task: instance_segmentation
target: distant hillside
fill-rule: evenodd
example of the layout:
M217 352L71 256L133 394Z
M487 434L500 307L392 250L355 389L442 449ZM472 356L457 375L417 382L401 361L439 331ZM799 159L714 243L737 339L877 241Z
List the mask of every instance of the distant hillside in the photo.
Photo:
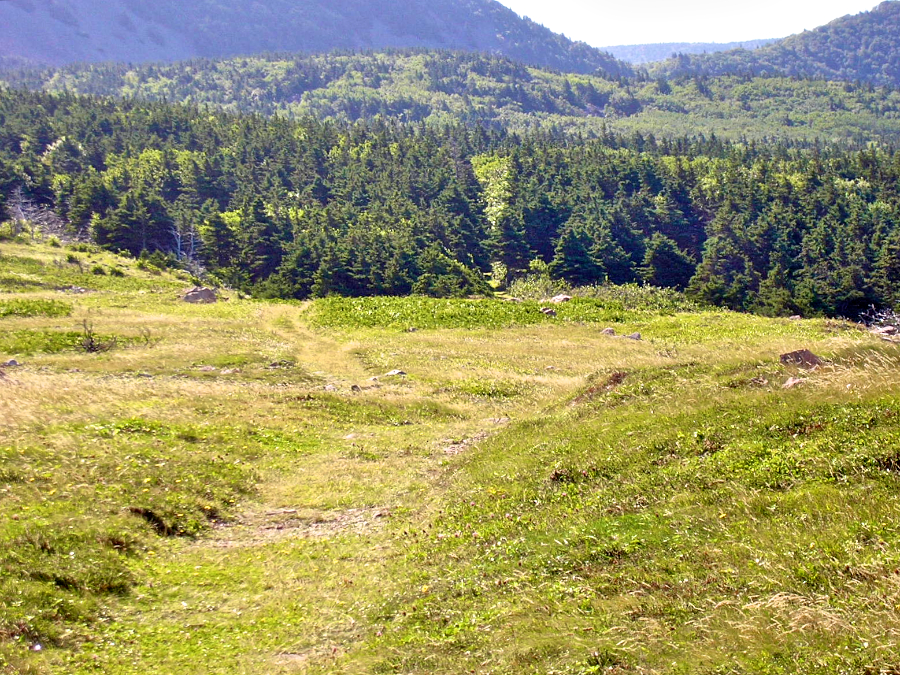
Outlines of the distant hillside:
M235 112L352 121L379 117L427 123L463 122L515 130L538 128L600 135L612 131L651 133L660 138L716 134L720 138L853 140L883 139L892 143L900 140L900 92L886 92L832 82L767 78L752 80L740 76L679 81L632 80L625 82L584 74L563 73L526 66L498 56L441 51L397 50L392 52L320 55L273 55L138 66L99 64L1 74L0 79L17 88L202 104Z
M665 60L678 54L699 54L714 53L739 49L753 50L777 41L775 38L726 43L665 43L630 45L609 46L601 48L617 58L635 65L641 65Z
M741 74L809 77L835 80L868 82L879 85L900 86L900 2L892 1L884 2L872 11L838 19L824 26L792 36L753 51L742 49L714 54L696 55L683 54L659 65L653 72L666 76Z
M398 47L423 47L497 53L525 62L573 72L593 72L599 69L616 77L630 72L629 66L584 43L572 41L518 15L494 0L203 0L184 3L176 0L54 0L45 3L34 0L0 0L0 59L13 57L50 65L107 61L130 62L168 61L272 52L320 52Z

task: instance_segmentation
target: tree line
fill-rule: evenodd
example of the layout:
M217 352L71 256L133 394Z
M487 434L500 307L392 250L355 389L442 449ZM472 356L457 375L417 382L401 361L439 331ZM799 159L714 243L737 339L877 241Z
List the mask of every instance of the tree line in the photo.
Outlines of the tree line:
M82 232L104 248L182 265L200 265L221 281L263 297L292 298L413 294L455 296L490 293L488 274L503 283L528 274L544 274L576 284L637 282L680 289L715 305L776 315L799 313L855 316L870 306L895 306L900 286L900 154L888 148L724 142L716 138L658 139L640 134L583 138L540 131L517 133L482 126L405 124L393 121L343 123L231 114L190 105L5 91L0 92L0 204L9 212L13 197L51 211L73 232Z

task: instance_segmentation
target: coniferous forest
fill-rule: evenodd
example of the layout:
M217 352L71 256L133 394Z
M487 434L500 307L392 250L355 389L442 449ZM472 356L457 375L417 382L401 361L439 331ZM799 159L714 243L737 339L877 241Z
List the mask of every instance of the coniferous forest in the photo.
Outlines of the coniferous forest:
M548 276L575 284L636 282L686 290L691 296L714 305L774 315L792 314L856 316L871 306L894 306L900 293L900 154L886 147L779 143L728 143L712 138L661 139L607 134L588 139L541 131L516 133L478 126L406 124L388 120L348 123L230 114L192 106L10 91L0 93L0 190L8 213L26 207L55 213L68 234L87 237L108 250L153 258L157 263L203 269L219 280L261 297L291 298L417 294L446 297L489 294L488 277L503 282L529 274Z

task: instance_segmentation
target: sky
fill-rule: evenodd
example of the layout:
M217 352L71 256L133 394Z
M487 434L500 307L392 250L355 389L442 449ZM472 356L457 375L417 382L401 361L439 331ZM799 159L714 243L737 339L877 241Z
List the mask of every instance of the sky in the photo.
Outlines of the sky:
M843 16L873 9L880 0L760 0L736 2L725 0L498 0L514 11L573 39L583 41L596 47L652 43L685 42L732 42L746 40L783 37L817 27Z

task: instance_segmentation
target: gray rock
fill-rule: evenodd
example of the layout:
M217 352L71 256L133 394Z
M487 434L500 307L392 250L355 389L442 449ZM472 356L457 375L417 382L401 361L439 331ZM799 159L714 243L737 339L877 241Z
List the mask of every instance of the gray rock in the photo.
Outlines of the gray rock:
M813 369L825 364L825 361L807 349L804 349L780 355L780 362L785 365L792 365L807 369Z
M2 364L0 364L1 365L5 367L18 367L21 365L18 361L14 359L11 359L6 362Z
M555 304L560 304L564 303L569 302L573 299L572 296L561 294L550 299L549 302Z
M332 384L328 384L324 386L324 391L329 392L334 392L338 391L338 387L336 385Z
M358 393L362 391L362 388L358 385L354 385L356 384L352 385L351 389L354 393Z
M799 315L794 315L790 317L789 316L789 320L794 321L798 321L802 320L803 317Z
M637 341L641 341L642 337L641 333L634 333L626 336L627 339L629 339Z
M606 328L601 331L601 335L613 336L617 335L615 329L611 328Z
M193 304L210 304L218 301L218 296L214 290L207 288L195 287L184 294L181 299L185 302Z
M385 374L389 377L401 376L405 376L408 374L407 373L401 370L397 369L398 370L393 370Z
M552 308L547 307L543 307L539 310L547 316L554 317L558 316L557 315L557 311Z
M893 336L898 334L898 328L895 326L883 326L879 327L875 327L871 329L871 332L877 335L884 336Z

